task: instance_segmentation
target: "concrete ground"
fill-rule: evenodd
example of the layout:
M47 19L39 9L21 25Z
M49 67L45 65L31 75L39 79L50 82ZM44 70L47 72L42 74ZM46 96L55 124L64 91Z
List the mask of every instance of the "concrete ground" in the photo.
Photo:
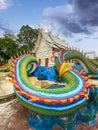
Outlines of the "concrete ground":
M0 104L11 100L15 98L14 91L13 90L13 86L11 82L9 81L9 77L0 77Z
M13 85L10 83L8 79L4 79L0 80L0 97L6 96L11 94L14 93L13 89Z
M32 130L28 124L27 120L28 116L28 110L21 105L19 103L17 100L18 99L15 99L11 101L6 103L0 104L0 130ZM97 122L95 126L88 126L81 124L79 124L76 130L98 130L98 124ZM60 128L56 127L55 126L54 130L61 130Z
M29 127L27 122L28 110L23 107L18 103L16 99L12 101L6 103L0 104L0 130L31 130L30 127Z
M21 105L19 103L17 100L12 98L14 100L10 101L6 100L5 99L9 99L8 98L7 96L11 96L9 95L14 94L13 90L13 86L12 85L8 80L9 79L4 79L0 80L0 98L1 100L4 96L5 98L4 100L3 98L4 102L1 102L0 103L0 130L32 130L28 124L28 120L27 122L28 116L28 110ZM81 124L79 124L76 130L98 130L98 123L97 121L96 125L92 126L88 126ZM90 80L91 83L96 83L94 84L98 85L98 80ZM58 127L55 127L54 130L62 130ZM7 102L5 103L4 103L5 101Z

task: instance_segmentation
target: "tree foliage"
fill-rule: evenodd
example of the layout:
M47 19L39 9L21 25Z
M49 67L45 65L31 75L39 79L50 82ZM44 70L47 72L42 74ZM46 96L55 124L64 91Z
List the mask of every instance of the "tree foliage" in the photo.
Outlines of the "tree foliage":
M25 50L32 51L33 48L34 50L34 46L38 37L38 29L33 29L29 26L28 25L24 25L20 28L19 35L18 33L16 37L13 33L11 33L5 32L2 38L0 38L0 65L6 63L11 56L12 56L19 51L23 51Z
M9 58L10 60L10 57L18 51L18 47L16 43L13 39L6 37L2 37L4 38L0 38L0 64L6 63Z
M35 44L38 37L38 29L34 29L27 25L23 25L20 30L18 35L17 36L17 42L20 47L22 46L27 47L25 48L29 51L33 51L31 50L34 49Z
M12 33L6 32L2 35L6 38L9 38L15 40L16 40L16 36Z

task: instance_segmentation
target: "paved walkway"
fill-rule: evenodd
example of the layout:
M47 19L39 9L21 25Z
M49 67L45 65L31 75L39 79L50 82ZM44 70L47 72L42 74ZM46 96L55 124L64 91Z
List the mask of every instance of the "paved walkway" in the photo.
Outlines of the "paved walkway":
M18 103L16 99L13 99L15 100L2 104L0 104L0 130L31 130L30 127L29 127L27 122L28 110L23 107Z
M0 130L32 130L29 126L27 121L28 115L28 110L21 105L19 103L15 98L14 100L6 103L0 104ZM88 126L81 124L79 124L76 130L98 130L98 123L94 126ZM54 130L61 130L60 128L56 127L55 126Z
M4 76L4 73L1 74L0 72L0 104L4 102L6 102L12 100L14 97L15 99L14 91L13 90L13 86L11 82L10 84L9 77Z
M7 78L4 78L2 75L2 80L0 80L0 99L2 104L0 104L0 130L32 130L28 124L27 120L28 116L28 110L18 103L17 99L15 99L9 102L7 101L9 100L11 95L14 95L13 88L12 84L9 82ZM81 124L79 124L76 130L98 130L98 124L97 122L95 126L88 126ZM56 127L55 126L54 130L61 130L60 128ZM97 79L96 81L96 85L98 83ZM94 82L95 84L95 81ZM5 102L7 103L4 103Z
M0 81L0 97L8 95L14 93L12 84L6 79L4 79Z

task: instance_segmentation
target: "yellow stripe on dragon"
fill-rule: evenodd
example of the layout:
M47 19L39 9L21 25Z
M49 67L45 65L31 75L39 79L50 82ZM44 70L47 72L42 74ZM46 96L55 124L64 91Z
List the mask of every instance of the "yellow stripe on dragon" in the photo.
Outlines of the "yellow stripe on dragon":
M15 93L19 102L27 108L31 110L42 114L49 115L58 116L70 113L71 112L75 111L80 108L85 104L86 104L87 100L89 97L90 87L94 85L90 84L89 85L85 79L79 74L82 74L82 72L75 72L71 67L71 66L66 63L65 62L63 57L63 61L59 56L55 64L55 66L59 74L59 78L62 78L64 83L66 84L65 86L57 88L39 88L32 84L29 79L28 76L27 71L26 71L29 65L31 65L30 70L30 72L32 67L33 72L37 67L37 62L36 58L29 54L24 54L26 53L23 54L19 54L17 58L14 57L11 62L12 66L10 67L11 69L11 75L12 79L11 81L13 84Z

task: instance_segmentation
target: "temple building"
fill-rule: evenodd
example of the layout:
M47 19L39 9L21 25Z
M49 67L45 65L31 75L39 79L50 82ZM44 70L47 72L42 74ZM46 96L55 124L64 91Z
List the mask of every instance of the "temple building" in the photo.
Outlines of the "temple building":
M35 47L33 51L34 54L35 52L35 57L37 58L38 62L39 65L44 66L50 66L54 65L56 59L61 50L67 47L68 47L68 43L66 42L64 41L66 40L61 40L58 36L54 36L51 32L46 32L42 29L39 29L39 33L37 41L35 45Z

